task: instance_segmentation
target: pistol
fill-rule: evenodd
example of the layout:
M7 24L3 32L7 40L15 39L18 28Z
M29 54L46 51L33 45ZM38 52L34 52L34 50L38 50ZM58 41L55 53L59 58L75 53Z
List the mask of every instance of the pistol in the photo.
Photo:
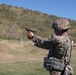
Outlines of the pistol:
M32 31L30 32L36 33L36 30L25 27L25 29L27 32Z

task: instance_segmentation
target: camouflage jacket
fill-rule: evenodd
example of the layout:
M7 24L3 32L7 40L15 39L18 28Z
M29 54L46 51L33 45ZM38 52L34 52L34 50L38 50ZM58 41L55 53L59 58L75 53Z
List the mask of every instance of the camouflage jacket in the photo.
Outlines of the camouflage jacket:
M55 57L59 59L62 59L64 51L66 48L67 45L68 47L68 52L66 53L69 53L70 49L70 40L68 36L69 35L58 36L54 34L55 35L52 35L50 39L44 39L39 36L34 36L33 41L36 45L37 46L43 48L45 48L49 50L48 57Z

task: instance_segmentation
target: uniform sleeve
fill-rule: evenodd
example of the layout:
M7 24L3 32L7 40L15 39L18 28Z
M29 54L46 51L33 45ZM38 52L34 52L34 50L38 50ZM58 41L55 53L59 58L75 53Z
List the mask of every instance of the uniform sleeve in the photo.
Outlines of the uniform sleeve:
M50 39L43 39L42 37L38 36L34 36L33 41L34 42L36 46L47 49L50 49L53 44L53 41Z

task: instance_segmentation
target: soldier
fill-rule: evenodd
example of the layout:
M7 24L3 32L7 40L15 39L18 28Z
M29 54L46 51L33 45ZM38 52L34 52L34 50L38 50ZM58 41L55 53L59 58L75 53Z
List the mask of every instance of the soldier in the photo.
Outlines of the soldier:
M31 40L32 38L32 40L38 47L45 48L49 50L47 57L50 58L51 58L51 57L55 59L55 58L59 60L59 62L63 63L61 64L66 64L64 63L70 61L68 59L65 59L64 55L64 51L66 48L67 45L68 47L66 52L68 52L66 53L67 55L66 54L66 58L70 57L69 56L67 53L71 52L70 51L71 46L70 45L70 40L68 36L68 29L70 28L70 24L67 20L62 18L63 19L57 19L54 23L53 21L52 28L54 29L54 33L51 37L50 39L45 39L45 41L42 37L34 35L34 33L30 31L27 33L27 35ZM59 71L54 71L49 69L49 71L50 75L61 75L61 72Z

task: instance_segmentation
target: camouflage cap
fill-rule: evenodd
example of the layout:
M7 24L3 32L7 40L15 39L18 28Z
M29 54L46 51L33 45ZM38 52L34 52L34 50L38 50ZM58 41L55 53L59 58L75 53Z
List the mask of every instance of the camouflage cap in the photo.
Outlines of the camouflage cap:
M56 20L54 23L53 21L52 28L53 28L57 30L63 30L71 28L70 27L70 22L69 24L68 20L64 19L60 19Z

